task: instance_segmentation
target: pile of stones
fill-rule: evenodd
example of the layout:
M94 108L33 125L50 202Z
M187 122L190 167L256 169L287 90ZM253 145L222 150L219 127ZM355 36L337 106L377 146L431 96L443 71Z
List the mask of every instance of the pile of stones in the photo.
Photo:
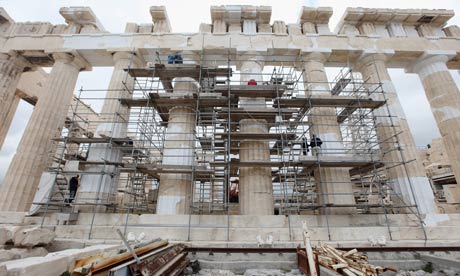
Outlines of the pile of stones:
M56 237L55 233L47 229L38 227L28 226L22 226L2 225L0 228L0 263L12 260L44 256L48 254L48 252L45 247L53 242Z

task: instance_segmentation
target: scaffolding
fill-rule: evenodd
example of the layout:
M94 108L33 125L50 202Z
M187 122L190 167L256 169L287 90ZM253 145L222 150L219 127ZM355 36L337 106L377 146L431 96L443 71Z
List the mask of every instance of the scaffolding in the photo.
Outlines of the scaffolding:
M376 135L376 116L374 110L387 107L386 97L381 83L370 84L349 68L343 68L332 82L324 83L305 82L303 75L303 62L298 55L259 55L265 62L265 68L257 77L263 81L251 86L242 81L244 73L236 70L236 64L248 60L245 55L228 51L227 55L201 51L199 55L182 53L183 63L165 65L169 53L158 50L146 68L126 68L126 78L134 77L134 86L124 88L130 97L106 98L107 89L80 90L71 117L67 119L66 130L55 140L49 172L55 175L54 186L46 201L33 203L42 206L43 217L48 212L67 212L90 206L92 212L110 212L127 213L126 224L130 213L155 213L161 174L186 174L190 180L190 214L238 214L238 202L235 198L240 168L264 167L270 169L273 186L274 212L279 215L308 214L325 214L328 231L327 216L336 208L356 208L358 214L414 213L424 228L416 205L405 204L400 194L396 193L386 175L387 167L407 166L401 148L396 142L393 150L401 151L401 160L391 163L382 161L381 142ZM193 160L190 165L178 165L164 164L165 139L170 109L177 106L188 108L195 119L192 141L183 141L191 144L193 156L176 155L168 158L189 158ZM349 170L355 204L335 204L323 200L331 194L319 193L318 186L328 183L317 172L325 168L341 168ZM68 178L77 173L81 175L89 174L101 177L95 198L78 198L70 205L64 200L69 197L66 187ZM270 153L270 160L246 162L239 159L239 148L242 141L264 141ZM338 140L329 140L312 121L323 116L333 117L339 126L342 137ZM129 109L129 118L121 116L122 110L110 115L81 109L77 105L91 102L96 106L103 102L112 101L121 109ZM240 132L240 122L243 118L263 120L270 132L265 134ZM117 161L102 156L99 160L88 160L89 153L98 145L122 153ZM106 124L113 128L127 127L125 138L95 133L97 125ZM188 78L200 87L193 94L174 90L174 82L185 80L177 78ZM322 139L324 145L319 155L306 152L305 139L310 141L313 133ZM254 106L240 105L246 99L264 99ZM322 108L334 109L334 114L326 115L315 113ZM103 182L111 178L110 192L103 192ZM393 126L394 139L398 142L397 126ZM329 184L345 185L341 182Z

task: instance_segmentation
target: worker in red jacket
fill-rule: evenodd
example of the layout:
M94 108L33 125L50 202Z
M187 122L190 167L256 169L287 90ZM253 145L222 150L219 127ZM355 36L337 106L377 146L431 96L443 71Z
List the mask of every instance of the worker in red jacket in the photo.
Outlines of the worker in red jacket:
M250 79L248 82L248 85L255 86L257 85L257 83L254 79Z

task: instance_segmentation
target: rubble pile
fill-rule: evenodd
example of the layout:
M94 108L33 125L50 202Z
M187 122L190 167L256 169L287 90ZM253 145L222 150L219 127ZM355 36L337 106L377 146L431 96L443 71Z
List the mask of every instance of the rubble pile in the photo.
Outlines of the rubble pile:
M45 228L34 227L30 226L16 226L4 225L0 227L0 262L4 262L19 259L44 256L48 254L48 252L45 247L53 242L56 237L55 233Z
M313 248L313 252L317 257L319 264L325 267L333 270L343 275L350 276L376 276L388 270L396 272L396 269L389 267L376 266L368 263L368 259L365 254L354 249L347 251L336 249L327 244L319 243L318 248Z

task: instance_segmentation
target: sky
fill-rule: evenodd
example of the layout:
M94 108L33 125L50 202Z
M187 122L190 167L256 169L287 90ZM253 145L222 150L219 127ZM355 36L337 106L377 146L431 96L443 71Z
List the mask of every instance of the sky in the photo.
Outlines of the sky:
M149 13L149 7L155 5L162 5L166 6L173 32L197 32L199 27L200 23L210 23L210 5L265 5L272 6L272 12L271 23L275 20L282 20L288 23L296 23L302 6L324 7L332 7L334 12L328 27L333 31L347 7L386 8L415 8L438 9L453 9L457 15L449 21L448 25L460 25L460 0L454 0L320 0L287 0L283 1L223 0L171 0L165 1L153 0L20 0L0 0L0 4L16 22L35 21L43 21L55 24L65 24L64 20L59 13L59 7L80 6L90 6L107 31L114 33L123 33L126 22L145 23L151 23L151 17ZM419 78L414 74L405 74L403 70L397 69L391 69L390 74L397 90L408 120L413 135L418 146L424 147L434 138L441 137L432 114ZM1 182L26 126L33 109L29 104L21 101L6 140L0 153L0 182ZM107 87L111 73L111 68L99 67L90 72L81 72L76 87L76 93L80 87L101 89ZM460 87L460 75L455 71L451 71L452 76ZM331 69L327 72L331 81L334 77L336 70Z

